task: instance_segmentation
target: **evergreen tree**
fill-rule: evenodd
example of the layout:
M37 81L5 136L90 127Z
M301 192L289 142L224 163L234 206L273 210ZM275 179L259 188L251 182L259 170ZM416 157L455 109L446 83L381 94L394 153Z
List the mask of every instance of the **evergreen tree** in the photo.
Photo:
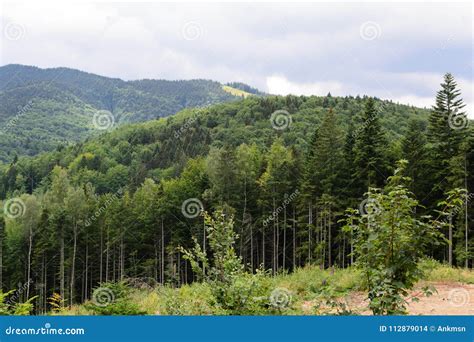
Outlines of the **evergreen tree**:
M436 104L433 109L429 118L429 124L428 137L432 147L432 157L431 170L434 177L435 189L441 192L445 192L451 188L454 184L446 181L453 171L460 166L451 164L453 163L452 158L459 154L462 141L466 138L468 123L466 113L462 111L465 106L461 97L460 91L454 78L449 72L444 77L444 82L440 84L442 89L437 92L436 99Z
M426 204L424 201L431 190L431 185L429 178L429 156L427 147L426 130L426 126L422 121L412 120L409 123L408 129L402 140L401 145L403 159L408 161L405 172L406 175L411 179L409 188L422 203Z
M387 170L385 153L386 143L385 134L381 126L378 111L375 106L375 102L373 98L369 98L366 102L364 111L361 117L360 124L355 133L354 160L354 176L357 180L359 192L359 197L370 187L375 187L380 186L384 183L386 168Z

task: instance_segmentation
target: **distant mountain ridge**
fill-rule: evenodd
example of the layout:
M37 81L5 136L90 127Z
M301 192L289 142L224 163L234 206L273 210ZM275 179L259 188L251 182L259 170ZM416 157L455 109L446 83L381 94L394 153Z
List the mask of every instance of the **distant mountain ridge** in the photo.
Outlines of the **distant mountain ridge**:
M223 85L215 81L199 79L174 81L146 79L134 81L125 81L118 78L110 78L68 68L59 68L43 69L32 66L12 64L0 67L0 126L0 161L9 161L16 155L33 155L56 148L58 142L76 142L96 133L92 120L95 113L100 110L109 111L113 116L115 124L142 122L168 116L188 107L201 107L235 100L241 97L224 90Z

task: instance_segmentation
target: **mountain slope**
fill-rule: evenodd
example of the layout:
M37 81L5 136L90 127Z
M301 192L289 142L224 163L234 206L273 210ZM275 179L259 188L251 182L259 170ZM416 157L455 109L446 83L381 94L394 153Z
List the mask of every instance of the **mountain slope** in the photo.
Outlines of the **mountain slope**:
M316 97L274 96L262 98L258 97L249 97L240 101L216 105L199 109L186 109L170 117L143 123L125 125L82 143L39 156L35 158L21 158L16 165L4 167L3 182L4 187L0 193L4 196L19 188L32 191L46 179L53 167L57 164L69 169L72 176L78 183L90 182L100 193L116 191L120 187L128 184L134 187L140 184L147 177L157 179L177 176L189 158L206 155L212 147L233 146L255 143L268 148L277 138L281 138L286 145L300 151L304 151L314 131L315 127L319 125L324 114L331 108L337 113L338 122L342 128L346 130L351 120L355 122L355 132L360 127L357 119L364 108L365 98L342 97ZM426 123L429 114L428 110L377 100L382 125L390 142L397 143L406 131L410 119L417 119ZM272 113L279 110L288 111L289 123L287 129L274 129L271 121ZM33 164L35 171L30 172Z
M16 155L32 155L53 149L58 145L58 141L67 142L75 142L99 132L93 124L93 115L100 110L109 111L115 125L133 122L141 122L171 115L187 107L200 107L222 102L230 101L240 98L223 90L223 86L217 82L206 80L177 81L155 80L124 81L116 78L109 78L67 68L42 69L30 66L14 65L0 66L0 124L3 128L0 132L0 161L9 161Z

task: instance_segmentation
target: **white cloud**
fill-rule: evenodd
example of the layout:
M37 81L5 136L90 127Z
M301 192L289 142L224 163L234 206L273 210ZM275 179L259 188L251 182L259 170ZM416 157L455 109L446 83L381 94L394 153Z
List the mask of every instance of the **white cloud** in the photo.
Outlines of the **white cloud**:
M437 3L418 4L410 3L225 3L104 3L36 2L4 3L1 28L9 22L21 24L27 29L24 37L17 41L11 41L2 36L0 64L17 63L49 67L66 66L108 76L130 79L147 78L182 79L199 78L214 79L222 82L241 81L273 93L280 93L352 95L365 94L423 104L435 95L444 72L452 71L458 80L466 102L473 102L471 78L472 64L471 12L469 4ZM371 20L380 26L380 36L371 42L360 37L360 25ZM188 22L197 22L202 31L196 40L184 40L182 29Z
M271 76L266 78L266 82L267 88L269 93L277 95L286 95L290 94L295 95L325 95L329 92L333 95L343 95L343 88L342 84L336 81L323 82L305 83L298 83L292 82L288 80L283 76Z

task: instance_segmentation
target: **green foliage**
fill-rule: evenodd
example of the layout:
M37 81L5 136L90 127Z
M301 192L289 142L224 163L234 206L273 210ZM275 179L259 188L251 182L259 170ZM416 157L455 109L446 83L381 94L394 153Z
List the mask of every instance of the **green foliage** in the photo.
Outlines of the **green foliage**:
M56 308L44 298L59 291L61 311L92 295L92 289L107 279L146 278L170 287L183 287L197 280L211 284L209 301L199 302L197 311L208 312L212 305L221 313L279 312L292 314L296 302L283 309L269 305L273 287L267 284L269 277L253 274L259 272L276 276L290 272L301 278L297 288L287 288L296 300L316 300L312 298L299 298L303 285L318 291L324 277L328 278L325 269L309 276L299 274L299 267L312 266L342 268L352 265L353 230L342 231L340 221L346 207L357 207L369 184L384 185L386 171L403 156L411 161L404 171L414 181L403 180L405 189L371 190L371 197L381 196L381 200L405 203L393 205L403 216L399 245L408 244L402 237L411 238L408 209L414 209L412 191L422 204L412 216L423 223L430 222L422 216L433 213L445 192L460 187L473 188L474 136L464 139L456 153L446 161L432 152L433 143L426 142L421 129L426 126L429 111L364 97L251 96L244 100L195 109L186 109L171 117L138 124L123 125L94 138L31 158L14 156L10 164L0 164L0 199L21 199L26 205L25 215L14 218L6 216L0 243L3 247L3 281L7 289L29 280L37 284L47 284L47 289L30 287L30 295L41 295L39 313ZM453 264L471 266L473 252L472 211L474 202L466 196L462 211L452 208L450 217L442 214L432 223L442 233L452 237ZM79 75L72 88L68 86L70 71L64 69L63 91L74 91L79 101L114 104L113 113L126 113L119 108L141 106L138 94L116 102L115 86L108 90L100 86L92 91L80 92L91 75ZM183 205L188 199L197 203L197 211L222 212L227 216L208 218L205 225L198 216L184 215ZM431 167L432 163L449 166L442 192L432 188ZM273 129L270 119L277 110L287 111L292 118L290 126L283 130ZM422 247L439 260L447 260L447 248L435 238ZM191 312L187 290L183 290L183 298L167 306L170 312ZM166 91L168 82L161 88L152 81L133 83L142 92ZM376 216L380 227L391 227L387 213L399 214L389 208ZM353 215L351 226L359 225L360 218L369 229L368 219ZM118 81L120 92L128 93L130 83ZM341 287L355 286L353 279L343 278ZM388 236L385 228L375 232L377 240ZM390 264L406 260L386 257ZM98 84L107 85L110 80L97 78ZM416 259L409 248L407 261ZM180 92L186 84L175 84ZM121 123L128 116L117 116ZM42 80L42 70L35 76ZM417 123L408 120L416 115ZM87 281L77 279L86 274ZM380 254L388 251L378 247ZM254 297L267 299L250 301Z
M0 316L5 315L30 315L34 308L33 303L37 296L30 298L24 302L13 302L8 301L9 296L10 296L16 292L15 290L7 291L9 292L4 292L0 289Z
M93 127L93 116L100 110L107 110L113 115L116 126L124 123L141 122L171 115L187 107L200 107L215 103L230 101L240 98L224 91L218 82L203 80L177 81L153 80L144 80L127 82L122 80L103 77L71 69L62 68L46 69L17 65L8 65L0 68L0 121L2 128L0 135L0 161L12 161L15 155L35 155L45 151L60 149L101 132Z
M14 308L13 316L14 315L22 315L20 316L30 315L34 308L34 304L33 301L39 297L37 296L36 296L29 299L25 302L16 304Z
M407 293L421 277L422 273L418 264L427 248L432 243L442 239L433 222L429 217L417 217L415 213L418 202L407 188L409 178L402 175L406 166L406 160L398 162L398 167L393 176L389 177L388 182L383 191L371 187L368 195L368 201L362 212L356 215L351 211L346 219L345 230L355 234L355 251L357 263L362 270L366 279L368 288L369 306L373 313L378 315L389 314L401 314L406 313L405 309Z
M100 284L100 287L95 289L93 293L93 300L85 305L85 308L98 315L142 315L146 313L136 303L132 302L130 295L131 289L123 282L111 282Z
M234 222L232 217L227 218L222 210L217 210L213 217L204 212L204 219L208 234L211 257L210 262L195 239L195 247L190 251L181 247L180 251L184 254L184 258L190 261L195 273L205 279L211 288L212 301L226 313L236 315L262 314L267 312L270 289L271 284L263 272L252 274L245 272L241 259L236 254L234 247L237 236L234 231Z

